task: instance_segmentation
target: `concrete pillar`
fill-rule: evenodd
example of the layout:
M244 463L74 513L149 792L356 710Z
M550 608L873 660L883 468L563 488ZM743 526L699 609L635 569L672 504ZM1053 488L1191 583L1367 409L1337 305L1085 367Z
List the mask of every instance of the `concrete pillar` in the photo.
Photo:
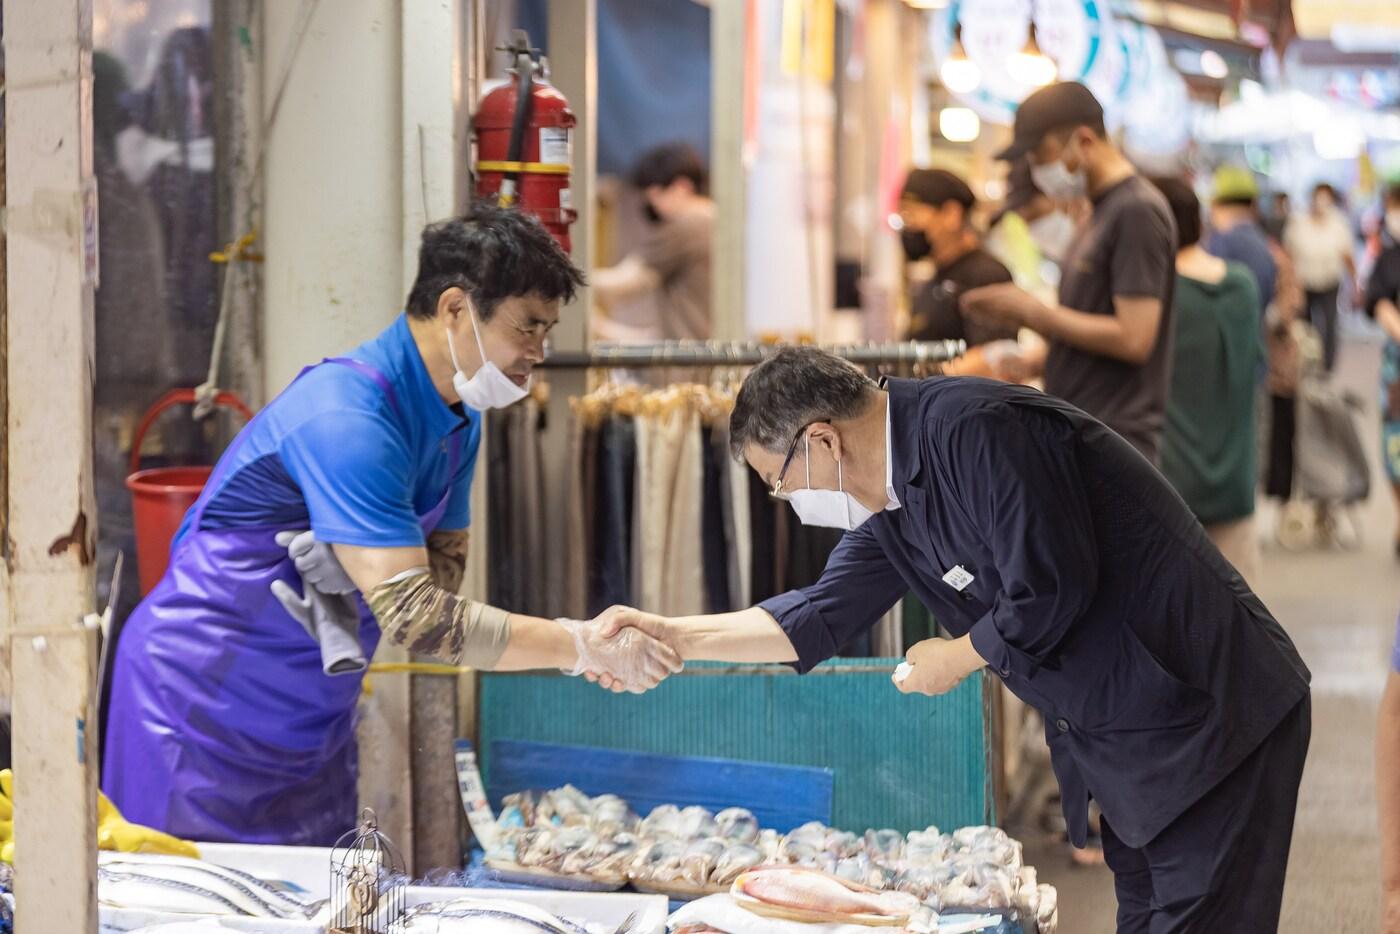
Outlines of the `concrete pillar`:
M454 109L457 0L339 0L318 5L308 24L301 4L263 4L263 105L266 113L300 29L306 28L268 143L264 200L265 244L263 338L267 394L272 397L305 365L343 351L377 334L399 314L414 276L419 235L426 220L448 217L454 204ZM361 720L361 803L376 809L382 826L420 870L458 860L455 779L451 761L456 687L450 679L415 685L402 675L376 676ZM376 661L407 661L402 651L382 647Z
M7 462L0 624L6 628L12 651L18 928L32 934L65 934L96 931L95 849L96 795L95 638L81 621L92 610L96 520L92 482L93 290L97 276L96 186L93 176L91 92L92 0L11 0L4 5L6 232L6 300L1 318L6 389L3 459Z

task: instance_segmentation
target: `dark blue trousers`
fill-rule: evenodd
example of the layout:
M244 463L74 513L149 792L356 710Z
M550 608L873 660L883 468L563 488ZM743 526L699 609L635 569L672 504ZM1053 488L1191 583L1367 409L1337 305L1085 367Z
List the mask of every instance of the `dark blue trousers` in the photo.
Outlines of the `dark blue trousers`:
M1105 818L1102 826L1105 858L1115 877L1120 934L1276 934L1299 787L1310 738L1311 722L1310 699L1305 698L1243 764L1144 847L1131 848L1118 839Z

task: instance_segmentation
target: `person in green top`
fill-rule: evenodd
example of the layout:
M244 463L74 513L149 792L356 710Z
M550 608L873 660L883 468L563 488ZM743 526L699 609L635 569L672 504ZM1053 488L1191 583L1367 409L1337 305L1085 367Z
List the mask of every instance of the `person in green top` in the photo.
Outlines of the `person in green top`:
M1259 311L1259 289L1249 267L1213 256L1201 246L1201 204L1190 186L1177 178L1154 179L1175 216L1178 234L1174 299L1175 331L1173 362L1162 445L1161 470L1192 510L1218 548L1248 582L1254 578L1257 564L1257 542L1253 528L1256 476L1255 401L1257 375L1264 358Z

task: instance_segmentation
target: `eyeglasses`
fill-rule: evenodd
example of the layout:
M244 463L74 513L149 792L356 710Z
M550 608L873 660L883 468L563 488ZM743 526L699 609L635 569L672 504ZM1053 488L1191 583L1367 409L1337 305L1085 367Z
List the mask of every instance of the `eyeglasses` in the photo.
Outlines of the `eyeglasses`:
M795 456L798 444L804 439L807 428L817 422L808 422L797 432L790 445L774 485L769 496L782 501L790 501L790 494L784 490L785 477Z

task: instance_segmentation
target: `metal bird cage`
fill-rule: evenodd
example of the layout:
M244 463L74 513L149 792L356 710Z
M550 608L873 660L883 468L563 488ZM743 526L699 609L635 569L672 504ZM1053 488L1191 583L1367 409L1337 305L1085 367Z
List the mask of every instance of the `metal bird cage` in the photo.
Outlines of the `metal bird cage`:
M376 816L370 808L364 808L358 828L343 835L331 851L330 912L329 934L395 934L403 929L407 880L406 865L399 850L378 828Z

